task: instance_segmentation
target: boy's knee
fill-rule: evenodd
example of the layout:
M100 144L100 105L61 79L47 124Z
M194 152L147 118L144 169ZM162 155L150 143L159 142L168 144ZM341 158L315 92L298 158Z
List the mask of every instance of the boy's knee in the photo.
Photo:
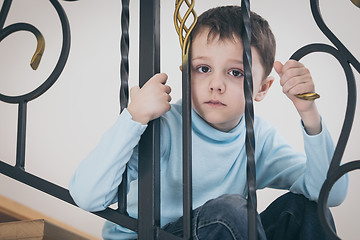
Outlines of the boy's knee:
M228 220L234 220L248 216L247 215L247 200L240 195L234 194L227 194L219 197L215 199L209 201L205 204L208 209L211 209L212 215L215 218L231 218Z
M210 200L204 204L199 212L199 220L203 219L206 221L223 221L238 224L238 221L243 221L243 224L246 224L247 220L247 204L246 199L239 195L233 194L226 194L214 199Z
M317 235L316 234L324 235L318 214L318 207L319 207L317 203L308 199L302 195L292 193L288 193L283 195L273 202L261 215L262 222L264 227L267 232L268 238L271 239L270 235L285 232L300 232L303 234ZM335 231L335 225L331 213L329 209L327 209L327 216L331 226ZM318 239L323 239L319 237Z
M231 235L235 239L246 239L248 232L248 223L247 200L240 195L236 194L227 194L219 197L215 199L209 201L203 205L198 213L196 221L198 231L204 233L205 231L209 234L214 234L214 232L222 232ZM265 234L263 231L261 221L259 216L257 216L257 230L259 235L259 239L264 239Z

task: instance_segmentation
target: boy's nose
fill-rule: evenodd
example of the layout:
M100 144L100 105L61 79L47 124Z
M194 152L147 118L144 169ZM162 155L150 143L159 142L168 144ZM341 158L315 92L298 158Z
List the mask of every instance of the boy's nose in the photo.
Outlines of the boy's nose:
M210 82L209 86L209 90L210 92L214 92L214 91L219 93L223 93L225 90L225 84L223 80L222 81L221 77L217 77L213 78Z

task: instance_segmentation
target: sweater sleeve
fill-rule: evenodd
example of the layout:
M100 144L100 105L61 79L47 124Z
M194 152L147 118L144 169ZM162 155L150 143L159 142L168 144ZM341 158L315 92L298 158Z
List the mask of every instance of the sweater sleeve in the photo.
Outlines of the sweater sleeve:
M121 182L123 173L126 165L129 161L128 174L128 178L134 178L137 174L137 168L133 162L137 162L137 145L143 132L144 132L147 126L133 121L129 112L125 109L120 115L115 123L103 136L98 144L80 164L76 170L71 180L69 188L71 195L78 206L87 211L99 211L104 209L116 201L118 187Z
M303 127L302 129L304 141L304 145L306 156L306 169L305 173L300 180L303 183L295 183L290 190L294 192L299 192L302 188L306 188L309 195L309 199L317 201L319 196L320 191L323 184L326 179L328 170L333 156L335 147L330 134L322 120L322 132L316 135L308 135ZM348 180L348 175L345 175L336 182L330 192L328 200L328 206L335 206L339 205L344 201L347 194ZM304 186L300 185L304 184Z
M292 192L302 194L310 200L317 201L322 186L326 178L327 173L334 151L334 146L330 134L322 120L322 132L316 135L308 135L303 127L302 129L304 141L305 154L295 152L293 148L287 144L283 138L272 127L268 127L259 135L257 140L260 139L259 143L256 147L260 157L257 163L257 170L259 174L257 178L258 184L258 188L270 187L280 189L288 189ZM347 190L347 176L344 176L336 183L330 193L328 201L328 206L335 206L340 204L345 198Z

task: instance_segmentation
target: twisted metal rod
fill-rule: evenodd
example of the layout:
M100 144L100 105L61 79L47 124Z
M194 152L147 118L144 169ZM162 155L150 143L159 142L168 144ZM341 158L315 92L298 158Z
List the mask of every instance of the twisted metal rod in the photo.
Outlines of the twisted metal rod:
M129 0L122 0L121 24L121 30L122 32L120 45L121 53L121 58L120 75L121 79L120 96L120 112L121 112L127 107L129 98L128 80L129 72L129 60L128 62L129 56Z
M245 112L246 135L245 139L245 143L247 159L247 172L248 194L247 204L248 214L248 239L253 240L257 239L256 226L257 196L256 198L256 174L255 159L254 155L255 149L254 120L253 98L252 96L253 90L252 67L251 38L250 6L250 0L241 0L241 8L243 23L242 27L242 31L243 55L244 77Z
M119 96L120 104L120 113L128 106L129 94L128 78L129 76L129 16L129 0L122 0L121 25L121 30L122 32L120 44L121 54L121 60L120 73L121 83ZM122 181L118 188L118 211L124 215L128 215L127 210L127 164L125 170L122 176Z

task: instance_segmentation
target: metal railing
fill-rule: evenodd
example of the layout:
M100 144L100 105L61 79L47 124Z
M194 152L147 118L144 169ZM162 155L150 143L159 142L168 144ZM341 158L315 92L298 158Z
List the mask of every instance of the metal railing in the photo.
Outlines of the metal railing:
M158 119L150 122L139 143L139 182L138 219L128 216L126 202L126 172L119 188L118 210L108 208L95 214L138 233L138 239L182 239L160 229L160 124ZM327 178L322 187L319 198L319 214L323 227L331 239L340 239L327 222L326 211L327 200L330 191L335 182L346 173L360 168L360 160L355 160L339 166L350 134L355 112L356 96L355 80L351 65L360 73L360 63L347 49L330 30L322 19L319 6L319 0L310 0L311 8L314 19L321 30L334 46L319 43L306 45L294 53L291 58L297 60L313 52L324 52L330 54L336 58L344 70L346 77L348 89L348 95L346 113L342 129L328 173ZM18 122L16 164L12 166L0 160L0 173L76 206L68 190L25 171L25 151L27 103L40 96L52 86L61 74L68 58L70 47L70 26L66 15L58 0L49 0L57 12L61 22L63 37L61 54L53 71L45 82L34 90L26 94L18 96L8 96L0 93L0 100L7 103L18 105ZM244 67L245 73L244 90L246 99L250 99L246 107L245 113L247 133L247 147L248 165L247 169L248 191L249 239L256 239L256 223L254 218L256 210L255 168L253 152L255 139L252 133L253 114L252 105L252 79L250 65L251 59L250 38L251 29L249 25L250 0L241 0L244 23L244 33L242 37L244 48ZM140 0L140 57L139 86L143 86L149 78L160 71L160 0ZM191 107L190 84L190 59L187 51L183 49L183 96L183 190L184 239L191 239L192 186L191 161L192 152L191 145ZM129 10L129 0L122 0L122 7L121 24L122 28L121 49L121 80L120 99L121 111L127 106L128 98L128 92ZM38 43L37 49L31 62L31 66L36 69L44 50L44 38L35 26L25 23L16 23L3 27L13 0L4 0L0 13L0 42L12 33L19 31L29 31L36 36ZM187 7L193 6L192 1L186 0ZM189 47L190 42L185 44L185 49ZM351 1L358 6L359 1ZM178 5L180 0L175 0Z

